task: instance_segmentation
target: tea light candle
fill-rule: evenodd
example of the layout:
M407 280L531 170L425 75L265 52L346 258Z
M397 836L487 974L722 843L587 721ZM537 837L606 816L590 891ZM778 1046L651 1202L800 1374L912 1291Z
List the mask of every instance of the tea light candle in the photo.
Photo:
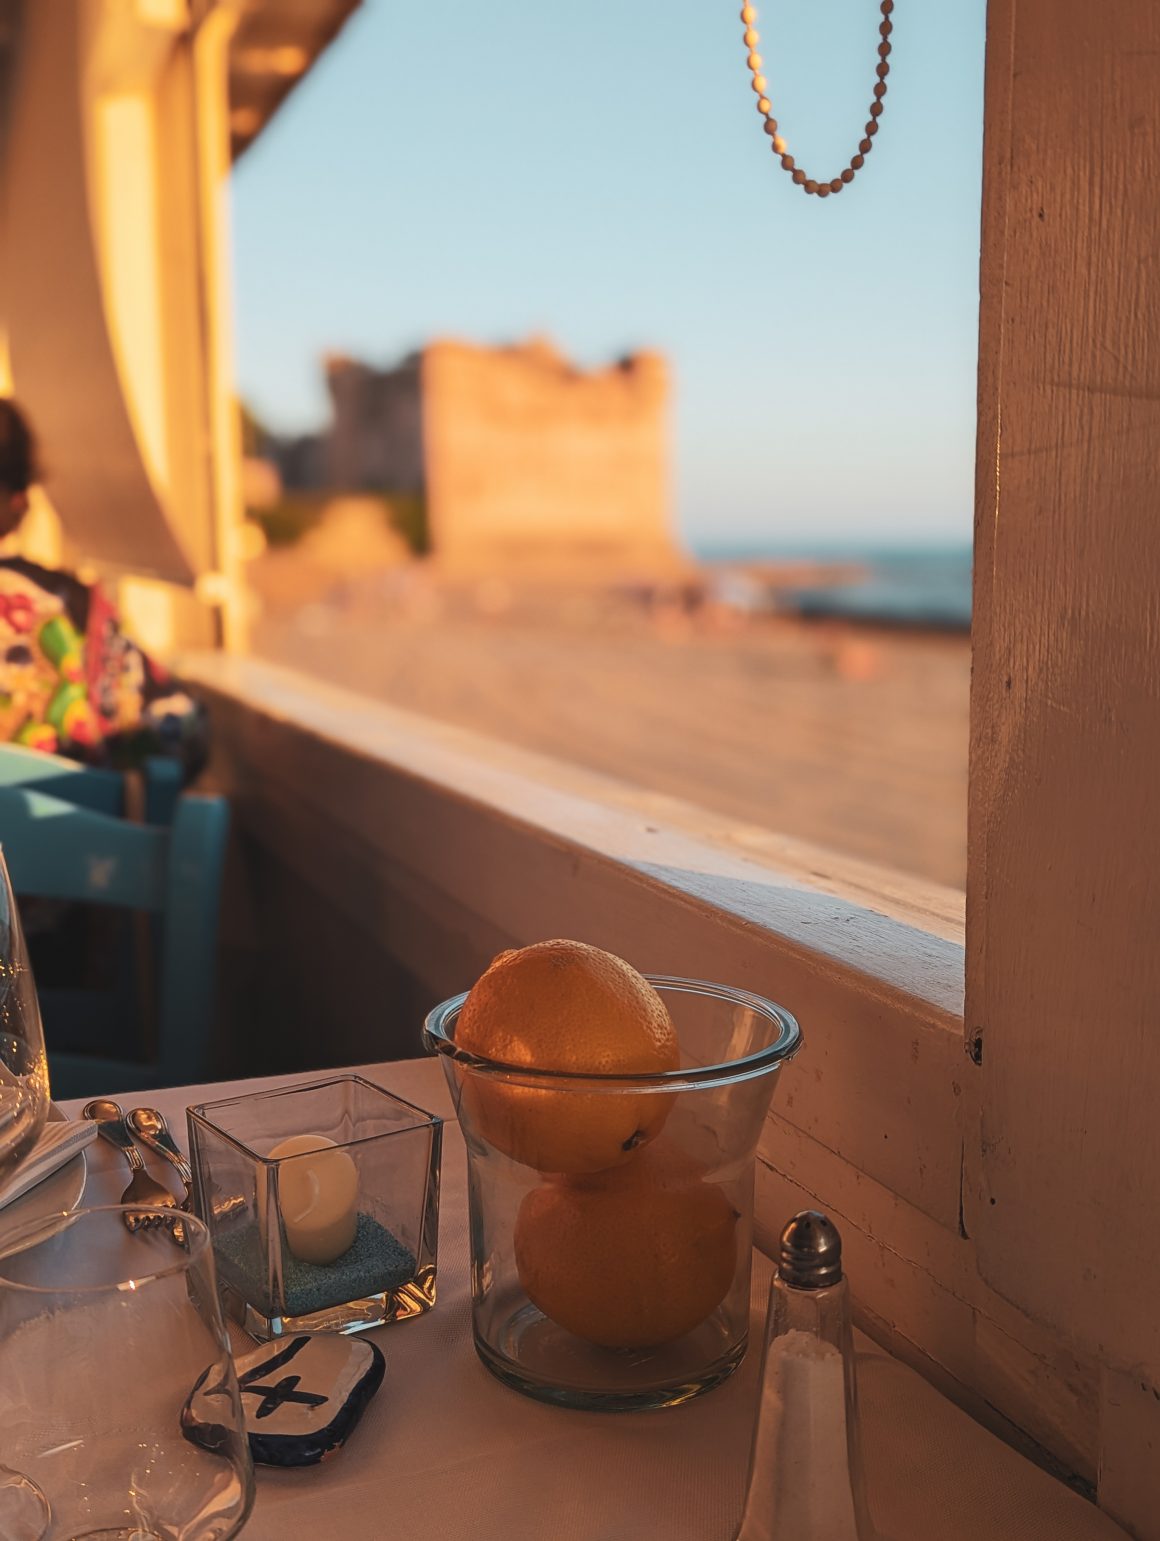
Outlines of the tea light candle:
M332 1140L319 1134L303 1134L283 1140L269 1152L270 1159L297 1157L280 1165L278 1176L280 1208L287 1244L295 1256L306 1263L327 1264L336 1260L353 1245L357 1227L358 1172L354 1160Z

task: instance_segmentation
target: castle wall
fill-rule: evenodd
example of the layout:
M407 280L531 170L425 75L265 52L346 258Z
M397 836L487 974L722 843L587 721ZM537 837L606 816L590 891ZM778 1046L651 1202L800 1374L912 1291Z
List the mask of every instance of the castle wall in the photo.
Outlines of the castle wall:
M548 569L567 574L632 570L647 573L672 569L680 561L672 538L668 430L669 380L664 358L641 353L609 368L586 372L573 367L544 342L501 350L442 340L427 347L421 357L422 426L428 518L434 554L445 569L460 572Z

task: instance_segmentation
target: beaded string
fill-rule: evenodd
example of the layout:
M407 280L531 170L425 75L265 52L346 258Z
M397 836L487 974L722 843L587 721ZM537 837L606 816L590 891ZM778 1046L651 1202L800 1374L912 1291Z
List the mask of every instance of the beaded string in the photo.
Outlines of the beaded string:
M763 61L757 50L760 38L756 28L757 12L754 5L745 3L739 15L745 27L744 41L748 51L747 61L752 77L752 86L758 97L757 107L764 119L764 131L770 136L773 153L780 158L781 167L792 175L792 180L807 194L824 198L841 192L852 181L870 153L883 111L891 47L889 40L893 27L890 16L894 8L894 0L881 0L880 42L878 49L879 62L876 69L877 78L863 138L845 170L832 180L819 182L808 177L804 170L797 167L793 156L788 153L786 140L779 133L777 120L772 114L772 105L766 94L767 80L762 73Z

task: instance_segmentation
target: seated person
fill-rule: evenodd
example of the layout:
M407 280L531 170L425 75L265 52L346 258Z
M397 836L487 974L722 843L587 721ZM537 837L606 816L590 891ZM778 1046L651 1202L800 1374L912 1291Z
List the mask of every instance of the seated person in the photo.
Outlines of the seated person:
M115 609L102 588L18 557L0 557L0 738L93 765L133 772L152 754L178 759L187 783L204 767L207 743L205 710L122 632ZM21 910L35 973L40 986L108 989L115 986L123 955L124 917L96 907L22 897ZM29 508L29 488L40 480L34 435L24 415L10 399L0 397L0 539L15 534ZM91 1047L57 1032L57 1047ZM127 1053L124 1043L104 1046Z
M188 782L203 767L206 748L205 710L122 632L115 607L99 585L86 585L69 573L55 571L17 557L0 558L0 738L93 764L132 770L151 754L180 759ZM16 532L28 508L30 487L39 480L34 434L23 414L10 399L0 398L0 539Z

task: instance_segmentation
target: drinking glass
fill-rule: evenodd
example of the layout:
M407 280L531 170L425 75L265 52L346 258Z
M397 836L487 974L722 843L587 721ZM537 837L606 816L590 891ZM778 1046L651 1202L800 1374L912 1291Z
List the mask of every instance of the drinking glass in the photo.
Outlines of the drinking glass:
M226 1541L240 1532L253 1502L253 1476L239 1393L216 1292L209 1235L200 1220L186 1214L176 1235L171 1211L144 1211L157 1225L129 1232L121 1206L80 1210L31 1223L6 1237L0 1249L0 1535L7 1541ZM200 1387L198 1427L192 1429L187 1406L195 1387Z
M646 975L667 1006L680 1045L681 1068L656 1074L605 1074L546 1071L481 1058L455 1042L463 994L438 1006L425 1021L425 1045L440 1054L467 1147L474 1340L481 1361L502 1381L532 1397L576 1409L619 1410L675 1405L712 1388L733 1372L745 1354L748 1333L755 1149L779 1071L800 1045L800 1030L790 1012L750 992L694 979ZM529 1127L588 1135L615 1163L605 1169L574 1167L573 1175L535 1168L521 1160L511 1132ZM611 1129L630 1135L619 1148L603 1139Z
M0 850L0 1184L11 1173L34 1144L44 1124L49 1107L49 1085L39 1006L19 915L6 864Z

